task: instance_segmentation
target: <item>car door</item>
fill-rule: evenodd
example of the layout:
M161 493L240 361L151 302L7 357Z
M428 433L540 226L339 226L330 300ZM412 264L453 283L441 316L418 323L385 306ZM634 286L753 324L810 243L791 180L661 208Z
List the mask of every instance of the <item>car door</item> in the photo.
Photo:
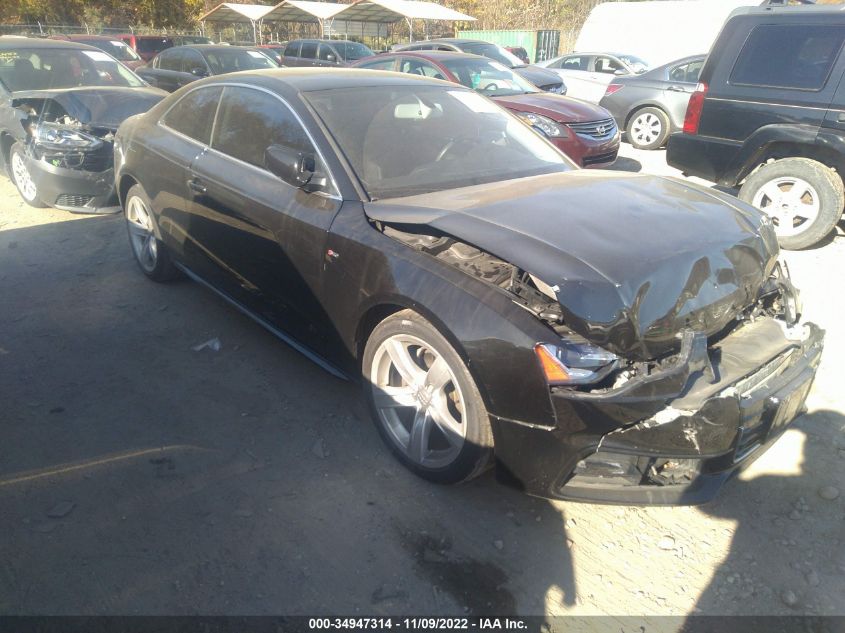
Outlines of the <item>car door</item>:
M704 60L700 59L683 63L673 66L668 69L666 80L663 82L662 101L670 118L673 130L679 130L682 126L690 96L695 90Z
M200 78L208 76L212 73L205 59L201 53L194 49L186 48L182 50L181 75L178 80L180 84L180 87L192 82Z
M604 55L596 55L592 57L590 71L587 75L583 95L578 97L593 103L598 103L604 95L608 86L619 71L628 74L624 66L621 61L612 56Z
M155 86L167 91L172 92L181 87L182 64L183 52L180 47L164 50L155 58L151 75Z
M318 43L314 41L303 41L298 59L296 65L301 66L311 67L320 65L317 59Z
M299 56L301 48L301 41L294 41L287 44L284 50L282 61L284 66L299 66Z
M553 70L563 78L567 88L567 96L584 99L585 95L589 94L591 85L589 68L591 60L591 56L587 55L568 55L562 57L558 60L550 63L547 68Z
M339 66L341 59L333 47L328 44L320 42L318 48L316 64L320 66L326 66L328 67Z
M290 107L277 95L254 87L226 86L215 123L211 147L193 163L191 185L195 191L191 232L202 251L204 276L214 285L261 317L314 349L324 349L331 330L318 298L322 276L325 243L330 223L340 207L340 198L332 193L308 193L283 181L266 169L264 161L265 150L271 145L278 145L315 156L319 172L327 173L305 129Z
M218 86L207 86L192 90L183 96L165 113L147 136L137 141L145 147L145 152L151 159L145 163L148 172L138 176L152 202L164 242L179 260L193 267L193 262L203 260L197 246L190 236L192 231L190 211L193 205L193 195L189 188L190 168L195 159L206 150L210 142L213 123L222 89Z

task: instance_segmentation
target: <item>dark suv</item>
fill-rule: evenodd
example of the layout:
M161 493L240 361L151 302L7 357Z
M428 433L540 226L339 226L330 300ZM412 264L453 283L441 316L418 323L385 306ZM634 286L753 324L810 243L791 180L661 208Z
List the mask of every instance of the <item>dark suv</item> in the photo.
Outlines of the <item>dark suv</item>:
M765 6L737 9L727 21L708 56L686 112L683 132L670 137L666 162L686 173L730 187L741 186L739 197L766 212L774 224L781 246L788 249L806 248L822 240L834 228L842 214L845 198L842 177L845 172L845 82L841 82L845 68L845 8L838 6Z
M373 51L361 43L343 40L333 40L305 39L291 41L286 45L281 63L285 66L304 66L327 67L348 66L360 59L374 55Z

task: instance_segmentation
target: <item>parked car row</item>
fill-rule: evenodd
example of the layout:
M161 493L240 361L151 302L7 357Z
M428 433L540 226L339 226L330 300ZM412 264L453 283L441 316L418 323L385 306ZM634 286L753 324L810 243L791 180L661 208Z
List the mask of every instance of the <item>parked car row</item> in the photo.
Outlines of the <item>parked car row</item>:
M820 361L824 332L801 317L797 293L780 263L773 225L757 209L718 191L656 176L581 170L560 151L551 127L578 128L554 119L562 96L537 93L503 64L455 52L403 53L369 60L392 61L395 72L350 68L269 68L208 76L168 93L149 87L105 52L73 42L0 42L0 149L24 199L77 210L123 209L131 253L144 275L159 283L184 275L208 287L332 374L359 380L376 426L389 449L415 474L443 484L468 480L494 464L502 476L529 493L556 498L635 503L697 503L711 498L726 480L768 448L800 412ZM549 112L546 121L525 109L533 99ZM410 71L410 62L427 64L443 77Z

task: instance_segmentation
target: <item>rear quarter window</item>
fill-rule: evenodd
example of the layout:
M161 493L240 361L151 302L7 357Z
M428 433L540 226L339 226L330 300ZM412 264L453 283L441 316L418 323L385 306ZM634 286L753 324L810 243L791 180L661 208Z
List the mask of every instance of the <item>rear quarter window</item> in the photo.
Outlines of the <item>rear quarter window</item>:
M845 26L831 25L796 25L758 25L750 33L731 72L729 83L739 85L817 91L822 89L826 83L833 65L840 53L845 37Z

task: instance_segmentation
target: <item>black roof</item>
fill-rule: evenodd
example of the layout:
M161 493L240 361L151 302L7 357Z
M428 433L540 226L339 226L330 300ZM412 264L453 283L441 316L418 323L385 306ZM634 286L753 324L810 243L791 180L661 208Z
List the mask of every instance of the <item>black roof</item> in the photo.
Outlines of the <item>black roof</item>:
M359 43L352 40L326 39L314 38L303 38L291 40L286 44L291 44L296 43L303 42L332 43Z
M350 88L358 89L366 87L408 85L415 85L421 82L433 85L442 86L446 85L443 81L405 73L352 68L300 67L298 68L281 68L243 71L210 77L191 84L232 82L237 83L248 83L272 89L287 87L300 92ZM462 89L459 85L448 83L449 90Z
M0 37L0 50L33 49L59 49L98 50L97 48L87 45L67 40L55 40L38 38L20 37Z
M257 47L251 46L223 45L219 44L187 44L164 50L180 50L189 49L196 50L200 52L218 51L237 50L252 50L261 51Z

